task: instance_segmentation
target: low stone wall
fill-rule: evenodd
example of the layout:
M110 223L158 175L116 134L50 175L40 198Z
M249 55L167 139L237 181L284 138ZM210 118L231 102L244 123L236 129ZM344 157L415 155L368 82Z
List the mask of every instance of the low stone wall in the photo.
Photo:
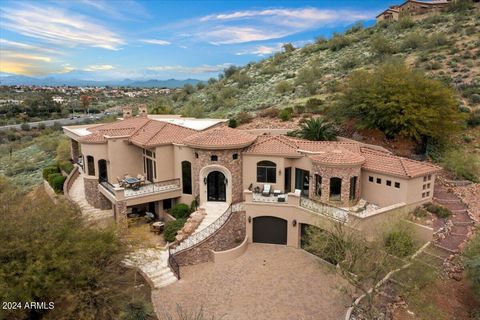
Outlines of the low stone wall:
M212 261L213 257L212 256L211 251L223 251L237 247L246 237L246 215L244 211L234 212L223 226L215 233L197 245L184 251L175 254L175 258L180 266L192 265Z
M78 178L80 174L80 170L78 166L78 165L75 164L73 169L67 177L64 183L63 190L65 197L69 200L71 200L69 193L69 189L70 190L72 186L74 181Z

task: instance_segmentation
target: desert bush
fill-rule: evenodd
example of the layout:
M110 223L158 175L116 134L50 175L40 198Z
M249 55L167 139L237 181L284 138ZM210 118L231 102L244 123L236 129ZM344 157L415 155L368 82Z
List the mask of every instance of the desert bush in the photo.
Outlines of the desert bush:
M20 127L22 131L30 131L31 129L30 125L27 123L22 123Z
M333 51L337 51L342 49L348 46L353 42L351 37L339 34L334 34L332 38L328 41L328 48Z
M472 284L472 288L477 298L480 299L480 236L478 232L470 242L469 242L463 254L463 262L465 269L467 277Z
M364 28L364 25L362 21L356 23L348 29L345 33L346 34L352 34L356 33Z
M456 12L458 13L467 11L473 8L473 1L471 0L458 0L456 1L451 1L448 5L447 11L450 12Z
M281 120L283 121L287 121L291 119L293 115L293 108L289 107L288 107L281 110L278 115Z
M414 250L414 242L411 235L412 234L405 229L399 229L397 230L393 230L389 232L384 235L384 245L387 252L398 257L405 257L413 254Z
M74 166L73 165L70 161L60 161L58 163L58 167L62 170L64 171L68 174L72 171Z
M395 24L395 28L400 30L412 28L415 24L415 23L412 19L408 17L405 17L401 19Z
M236 116L236 119L239 125L240 124L245 124L251 122L253 118L252 115L246 112L242 111L243 112L239 112Z
M171 211L171 215L178 219L186 218L189 217L189 216L191 212L190 208L187 204L179 203L173 207Z
M452 212L448 209L444 207L430 203L428 203L424 205L424 208L429 212L435 215L440 218L446 218L452 215Z
M318 81L321 76L321 72L318 68L312 67L305 67L307 68L302 68L298 73L295 80L295 85L303 85L311 95L315 94L315 93L318 88Z
M467 153L464 151L456 149L453 149L448 151L443 155L442 159L442 163L445 169L446 169L455 175L455 177L461 179L466 179L475 182L479 182L480 172L480 161L478 157L472 154Z
M442 46L446 45L448 43L448 39L447 38L444 34L440 33L436 33L429 37L428 42L428 46L431 48L435 47Z
M411 49L415 49L420 48L425 45L427 41L426 37L416 32L412 32L414 33L409 33L404 39L401 44L401 48L403 51Z
M190 98L185 105L182 110L182 115L187 117L202 118L204 114L204 110L202 102L199 99L195 98Z
M471 127L475 127L480 125L480 110L475 110L477 111L472 112L469 116L467 120L467 125Z
M178 219L173 221L169 221L165 223L164 232L164 237L166 241L170 242L174 242L178 231L183 227L186 222L186 219Z
M276 118L278 117L279 111L279 110L273 107L272 107L265 109L259 112L259 116L261 117Z
M47 179L47 181L50 185L51 186L53 187L53 180L58 177L62 176L62 173L58 172L59 173L52 173L48 175L46 181Z
M393 42L391 41L387 38L381 35L377 35L371 40L370 45L374 53L381 56L392 54L396 53L396 48Z
M293 109L295 114L298 115L303 114L305 111L305 106L301 105L295 105Z
M285 53L289 53L294 51L295 49L295 47L290 43L284 43L282 46L283 50L284 48Z
M427 215L427 211L421 207L417 207L417 209L416 207L413 213L414 216L418 218L426 217Z
M287 81L283 80L283 81L278 82L276 86L276 91L281 94L282 94L293 91L292 90L292 87L290 83Z
M316 98L311 98L307 100L305 104L305 110L308 112L313 112L313 113L317 112L324 103L324 101L320 99Z

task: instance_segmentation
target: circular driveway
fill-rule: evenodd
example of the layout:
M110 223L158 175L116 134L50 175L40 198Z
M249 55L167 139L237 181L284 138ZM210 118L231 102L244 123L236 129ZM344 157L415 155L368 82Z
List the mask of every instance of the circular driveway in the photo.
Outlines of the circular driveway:
M180 268L182 279L168 286L152 292L152 298L158 317L162 320L165 312L175 316L177 305L190 314L203 309L205 318L209 319L214 315L215 319L232 320L267 320L300 319L304 320L343 319L346 310L352 301L347 292L351 292L350 288L344 280L336 274L332 266L322 262L302 250L283 246L264 244L250 244L246 252L240 257L231 261L219 263L212 262Z

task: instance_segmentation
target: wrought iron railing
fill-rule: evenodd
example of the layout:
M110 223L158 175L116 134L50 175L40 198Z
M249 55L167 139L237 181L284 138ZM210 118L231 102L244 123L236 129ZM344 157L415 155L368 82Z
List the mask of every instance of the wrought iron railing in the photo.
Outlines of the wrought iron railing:
M196 245L204 240L213 234L223 226L233 212L241 211L243 203L237 203L235 204L231 204L224 213L220 216L212 223L200 231L191 235L177 246L171 251L174 255L180 252L190 248Z
M175 178L177 179L173 179L157 182L144 184L136 189L125 189L124 193L126 198L131 197L135 197L141 195L149 194L154 193L169 192L167 191L175 190L180 188L180 178Z
M177 261L174 256L175 255L171 253L171 249L169 246L168 250L169 254L168 261L168 265L174 274L177 278L178 279L180 279L180 267Z
M338 208L331 206L326 205L312 200L306 197L301 196L300 199L300 206L309 210L329 217L342 222L347 222L348 218L348 211Z

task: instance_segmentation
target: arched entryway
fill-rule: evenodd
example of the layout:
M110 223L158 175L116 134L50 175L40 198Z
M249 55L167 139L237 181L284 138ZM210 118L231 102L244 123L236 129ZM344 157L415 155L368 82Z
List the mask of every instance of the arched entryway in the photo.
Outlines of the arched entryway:
M219 201L226 202L226 187L227 181L225 176L222 172L218 171L213 171L208 174L207 179L207 201Z
M98 161L99 179L101 181L108 181L107 165L107 161L104 159L102 159Z

